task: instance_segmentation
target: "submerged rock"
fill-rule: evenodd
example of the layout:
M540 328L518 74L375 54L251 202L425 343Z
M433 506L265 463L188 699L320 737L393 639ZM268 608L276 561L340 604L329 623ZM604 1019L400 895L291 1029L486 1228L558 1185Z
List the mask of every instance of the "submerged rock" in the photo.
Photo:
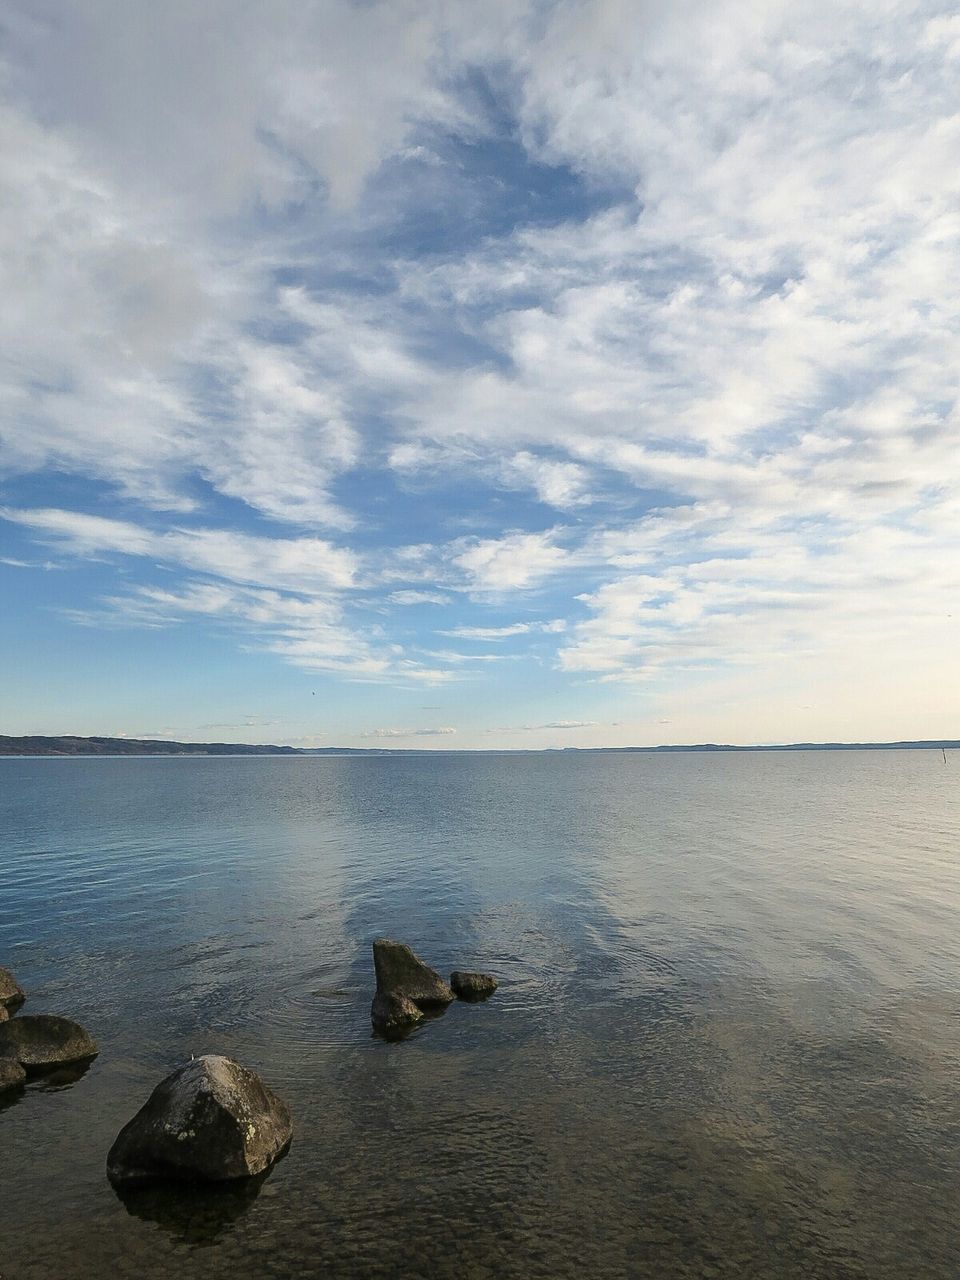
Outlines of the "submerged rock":
M497 989L499 981L490 975L480 973L456 971L451 974L451 987L456 996L461 999L471 1001L477 1001L485 999Z
M285 1149L292 1138L292 1121L288 1109L254 1072L223 1056L209 1055L189 1061L161 1082L138 1113L122 1128L107 1157L107 1173L112 1184L128 1186L166 1180L219 1182L251 1177L265 1171Z
M423 1021L424 1015L417 1005L404 994L397 991L378 991L374 997L371 1008L371 1016L374 1027L380 1034L388 1037L400 1035L411 1027Z
M99 1051L97 1044L84 1028L70 1020L50 1014L16 1016L0 1026L0 1057L12 1057L28 1070L41 1070L63 1064L77 1062L96 1057Z
M454 994L438 973L422 962L407 945L387 939L380 938L373 942L374 961L378 993L400 993L421 1008L448 1005L454 998Z
M25 999L25 994L10 971L0 965L0 1006L12 1012L21 1006Z
M17 1060L7 1057L0 1057L0 1094L8 1090L21 1086L26 1078L26 1072Z

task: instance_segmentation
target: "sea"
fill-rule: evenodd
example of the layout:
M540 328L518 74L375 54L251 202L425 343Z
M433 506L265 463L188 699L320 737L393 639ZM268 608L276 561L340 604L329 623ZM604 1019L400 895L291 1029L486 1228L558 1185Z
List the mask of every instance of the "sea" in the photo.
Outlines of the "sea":
M5 1280L262 1280L266 1277L655 1280L956 1280L960 1273L960 753L920 750L648 754L528 753L290 758L0 758L0 958L29 992L25 1010L75 1018L100 1042L90 1069L38 1079L0 1101L0 1276ZM225 1188L155 1188L119 1196L105 1178L105 1156L118 1131L170 1071L200 1053L226 1054L258 1072L294 1114L292 1147L262 1180ZM456 1003L397 1043L372 1034L373 938L402 940L444 975L457 968L494 973L501 986L487 1003Z

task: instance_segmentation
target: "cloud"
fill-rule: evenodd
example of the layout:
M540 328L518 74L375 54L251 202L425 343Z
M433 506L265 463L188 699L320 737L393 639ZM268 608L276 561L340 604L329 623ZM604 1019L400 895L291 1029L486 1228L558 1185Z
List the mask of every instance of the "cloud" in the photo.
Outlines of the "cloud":
M489 732L504 732L508 733L525 732L536 732L546 730L567 730L596 727L599 722L593 721L565 720L557 720L538 724L527 724L516 726L504 726Z
M588 504L592 497L587 490L590 480L590 473L583 465L568 461L558 461L544 458L526 450L522 450L503 462L501 469L502 480L507 485L530 486L542 503L561 509Z
M562 619L556 619L546 622L520 622L498 627L463 626L444 631L439 634L457 638L483 640L499 640L534 633L558 633L564 631L567 623Z
M348 623L342 592L354 583L353 559L319 539L265 539L216 530L181 530L159 534L127 522L51 509L3 510L2 518L41 532L80 557L114 554L155 559L215 576L219 581L189 580L172 589L141 585L123 595L109 597L94 609L68 612L78 622L93 626L135 625L160 628L190 617L230 626L262 649L306 670L332 673L351 679L438 684L452 678L451 672L406 657L399 645L371 642Z
M167 561L234 581L269 586L284 586L303 591L350 587L354 581L357 563L351 552L318 538L283 539L255 536L230 530L181 528L158 533L129 522L56 509L6 509L0 509L1 518L27 527L82 557L112 553Z
M497 640L529 633L533 628L534 624L526 623L517 623L499 627L460 627L441 633L453 637L486 640Z
M501 538L466 540L461 544L463 549L453 556L454 563L464 572L470 589L480 592L501 592L534 586L559 570L567 558L567 552L554 544L552 532L530 534L512 533Z
M418 728L410 729L388 728L378 728L360 733L362 738L399 738L445 736L456 734L457 730L452 727L440 727L436 728Z
M425 604L447 605L451 603L451 597L442 593L408 589L391 592L387 598L390 603L406 606Z
M153 626L172 625L183 619L201 618L233 628L253 647L278 656L285 661L306 671L332 674L346 679L401 684L439 685L453 678L451 672L404 656L403 650L378 638L370 639L350 623L343 602L336 596L305 597L272 590L242 588L227 584L192 582L176 592L144 586L129 595L109 599L106 606L115 618L128 624Z
M490 0L479 21L473 5L323 3L195 6L53 2L10 18L0 74L0 264L6 306L0 319L0 478L20 537L145 574L161 563L174 579L165 601L146 583L73 606L90 623L192 618L312 671L406 683L448 680L457 664L410 605L447 604L446 635L542 652L547 623L484 624L501 595L557 617L559 681L613 681L670 691L677 679L708 694L721 673L774 672L783 652L826 675L867 644L909 672L912 642L944 664L957 639L941 627L956 592L960 418L957 410L960 126L956 102L957 18L938 1L724 7Z
M580 599L590 615L572 626L559 653L560 668L609 680L650 681L673 671L704 672L730 666L766 670L779 663L782 671L800 657L817 657L828 668L864 647L881 648L904 657L913 637L918 645L943 632L948 603L960 587L957 558L930 559L929 515L918 513L902 527L839 528L831 545L821 544L817 526L773 528L758 520L741 531L717 523L711 511L693 544L700 554L677 563L676 546L647 541L644 559L649 572L620 575Z
M460 664L500 662L516 660L520 655L482 653L478 654L467 654L457 651L445 649L441 650L422 650L423 655L441 662L451 664L455 666Z

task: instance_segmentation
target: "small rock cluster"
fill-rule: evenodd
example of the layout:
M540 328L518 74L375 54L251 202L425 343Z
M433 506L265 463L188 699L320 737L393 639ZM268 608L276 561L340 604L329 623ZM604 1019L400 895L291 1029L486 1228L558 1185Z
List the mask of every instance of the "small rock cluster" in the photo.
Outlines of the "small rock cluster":
M118 1191L164 1181L212 1183L249 1179L265 1172L285 1152L292 1138L292 1119L286 1106L253 1071L224 1056L208 1055L190 1060L160 1082L141 1109L121 1130L107 1156L107 1176ZM375 1029L388 1038L398 1036L423 1019L426 1011L443 1009L456 998L475 1001L487 998L498 986L490 975L456 971L448 984L404 944L380 938L373 945L377 987L371 1011ZM16 1016L26 997L10 972L0 966L0 1093L22 1086L29 1075L63 1065L89 1061L100 1052L94 1039L76 1022L49 1014Z
M50 1070L65 1065L85 1062L97 1056L99 1051L96 1043L83 1027L69 1019L47 1014L18 1016L18 1012L25 1000L25 994L8 969L0 967L0 1093L23 1085L28 1075Z
M497 980L489 975L457 971L452 974L449 985L406 945L389 939L381 938L373 942L374 964L377 986L371 1009L371 1017L375 1031L388 1038L397 1038L421 1021L429 1012L442 1010L456 998L475 1001L484 999L497 989Z
M135 1186L161 1180L222 1181L247 1178L265 1171L288 1146L293 1132L289 1110L253 1072L227 1058L213 1055L191 1060L160 1083L146 1103L120 1133L109 1153L106 1172L115 1186ZM26 996L10 972L0 966L0 1093L22 1087L29 1076L65 1065L90 1061L100 1052L96 1043L83 1027L68 1019L47 1014L16 1016Z

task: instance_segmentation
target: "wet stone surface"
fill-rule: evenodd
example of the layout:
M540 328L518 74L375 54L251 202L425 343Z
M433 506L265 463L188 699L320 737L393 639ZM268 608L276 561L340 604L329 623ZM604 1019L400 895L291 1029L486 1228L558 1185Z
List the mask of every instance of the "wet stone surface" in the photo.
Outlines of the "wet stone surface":
M223 1056L208 1055L190 1061L162 1081L138 1113L122 1128L107 1157L107 1174L114 1185L132 1187L159 1181L227 1181L259 1175L268 1169L290 1142L293 1130L289 1110L253 1071Z
M12 1058L6 1057L0 1057L0 1093L17 1088L26 1081L26 1072L19 1062Z
M419 1007L443 1006L452 1002L454 995L450 988L437 972L420 959L408 945L380 937L372 943L377 992L400 993Z
M21 1006L25 999L25 993L16 980L10 970L0 966L0 1006L12 1012Z
M94 1058L99 1052L98 1045L84 1028L70 1019L48 1014L19 1015L0 1026L0 1056L15 1057L27 1071L41 1071Z
M411 1029L424 1021L424 1014L416 1004L400 991L377 991L371 1004L371 1019L375 1030L380 1034L387 1037L399 1037L405 1035Z
M451 975L450 986L454 993L459 999L469 1001L480 1001L489 997L499 987L496 979L490 975L479 973L459 971L454 971Z

